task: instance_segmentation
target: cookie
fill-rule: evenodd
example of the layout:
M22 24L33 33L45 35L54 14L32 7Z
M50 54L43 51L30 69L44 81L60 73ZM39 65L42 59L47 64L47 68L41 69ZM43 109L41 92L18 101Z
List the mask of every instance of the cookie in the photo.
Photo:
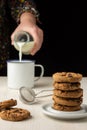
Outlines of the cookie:
M54 81L57 82L68 82L73 83L80 82L82 79L82 74L78 73L70 72L56 72L58 73L54 73L52 76Z
M1 119L11 121L21 121L25 119L28 119L30 116L30 112L28 110L19 108L10 108L7 110L2 111L0 115L1 117Z
M76 83L64 83L54 82L53 85L54 88L56 89L69 91L70 90L76 90L80 88L81 84L80 82Z
M81 109L81 106L80 105L76 106L68 106L57 104L53 104L52 107L53 109L61 111L76 111Z
M81 105L82 101L83 101L82 97L78 98L73 98L69 99L71 98L67 99L69 98L58 97L54 95L53 94L52 100L53 98L54 103L62 105L71 106L77 106Z
M53 90L53 94L59 97L68 98L79 98L83 96L83 90L84 89L80 88L77 90L70 91L66 91L55 89Z
M0 102L0 110L14 106L18 105L17 104L17 100L12 99L8 99L10 100L7 100Z

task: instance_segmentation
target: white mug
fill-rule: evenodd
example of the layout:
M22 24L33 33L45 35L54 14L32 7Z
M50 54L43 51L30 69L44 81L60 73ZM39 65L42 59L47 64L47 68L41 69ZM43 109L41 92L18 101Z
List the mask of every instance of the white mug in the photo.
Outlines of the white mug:
M8 61L7 62L7 78L8 88L17 89L18 89L23 86L30 88L33 88L34 86L34 82L38 80L42 77L43 77L44 73L44 67L40 64L35 64L35 61L29 60L22 60L21 62L17 60L10 60ZM36 77L35 76L35 69L38 67L41 69L40 76Z

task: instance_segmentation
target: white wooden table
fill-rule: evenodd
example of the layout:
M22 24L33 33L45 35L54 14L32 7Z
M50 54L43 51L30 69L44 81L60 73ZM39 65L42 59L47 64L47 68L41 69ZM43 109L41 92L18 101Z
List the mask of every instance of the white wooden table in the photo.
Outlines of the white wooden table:
M17 107L22 107L20 108L28 109L31 113L32 116L31 119L26 120L17 122L13 122L0 119L0 130L87 130L87 118L75 120L63 120L52 118L46 115L42 112L42 105L43 105L52 101L52 100L51 96L42 98L39 98L37 103L30 105L25 104L20 101L18 93L18 90L9 89L7 86L7 77L0 77L0 101L7 100L12 98L17 100ZM35 92L37 92L44 89L49 89L53 87L52 84L53 82L52 77L44 77L38 81L35 85L35 89L34 87ZM83 95L84 93L83 103L86 104L87 104L87 78L85 77L84 77L81 82L82 87L84 90ZM50 94L50 91L49 92Z

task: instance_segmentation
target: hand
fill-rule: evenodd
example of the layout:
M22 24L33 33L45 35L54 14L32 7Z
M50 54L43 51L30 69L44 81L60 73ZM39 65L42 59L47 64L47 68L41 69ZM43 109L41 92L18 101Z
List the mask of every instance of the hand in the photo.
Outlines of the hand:
M13 45L14 43L14 35L19 31L25 31L29 33L33 38L34 39L34 43L35 43L33 48L30 53L31 55L35 55L36 52L39 51L42 45L43 41L43 30L41 29L37 26L35 16L34 18L33 14L29 13L25 12L27 13L23 13L20 18L20 23L13 33L12 32L11 39Z

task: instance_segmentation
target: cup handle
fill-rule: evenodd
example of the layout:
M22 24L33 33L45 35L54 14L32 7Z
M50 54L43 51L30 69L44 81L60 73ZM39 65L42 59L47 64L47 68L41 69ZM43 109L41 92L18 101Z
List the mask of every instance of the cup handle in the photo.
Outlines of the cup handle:
M39 64L35 64L35 68L38 67L42 68L41 69L41 71L40 76L35 78L34 81L36 81L40 79L44 74L44 67L43 66Z

